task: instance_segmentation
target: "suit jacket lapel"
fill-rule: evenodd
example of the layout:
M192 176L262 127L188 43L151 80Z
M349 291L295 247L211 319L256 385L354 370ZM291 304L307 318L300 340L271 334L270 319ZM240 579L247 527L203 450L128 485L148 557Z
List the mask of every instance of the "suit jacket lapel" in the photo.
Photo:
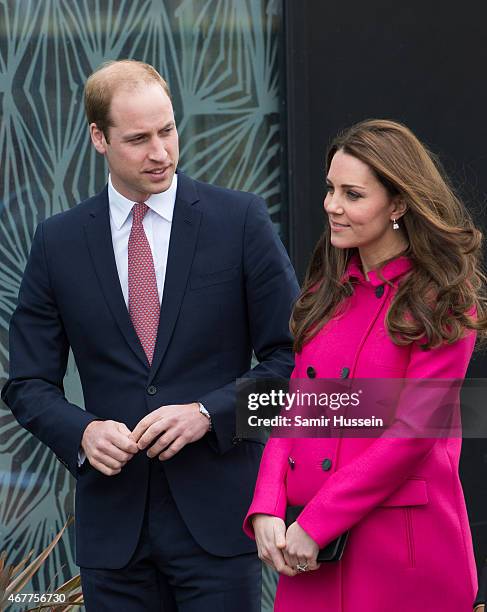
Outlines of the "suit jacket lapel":
M149 383L153 380L168 347L179 313L181 304L186 288L197 241L201 218L201 212L194 208L193 204L199 199L194 182L190 178L178 173L178 186L171 231L167 265L161 309L157 341L149 377Z
M84 228L92 261L105 298L112 313L127 343L138 358L148 367L148 362L132 323L124 299L118 275L111 236L107 187L100 194L93 199L93 205Z

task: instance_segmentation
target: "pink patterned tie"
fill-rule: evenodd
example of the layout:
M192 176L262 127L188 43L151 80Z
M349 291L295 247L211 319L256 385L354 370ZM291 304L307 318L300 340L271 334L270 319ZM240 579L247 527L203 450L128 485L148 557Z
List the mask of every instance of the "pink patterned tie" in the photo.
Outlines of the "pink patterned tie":
M132 209L133 221L128 243L128 293L129 313L133 324L149 363L151 366L157 335L160 312L160 305L153 259L149 243L143 227L143 219L148 209L146 203L136 203Z

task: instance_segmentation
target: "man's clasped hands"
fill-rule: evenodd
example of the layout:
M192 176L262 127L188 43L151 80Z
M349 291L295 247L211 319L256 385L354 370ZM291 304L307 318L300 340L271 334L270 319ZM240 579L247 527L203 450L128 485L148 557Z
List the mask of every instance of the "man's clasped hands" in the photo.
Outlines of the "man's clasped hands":
M160 460L167 460L177 454L185 445L201 438L208 432L210 425L209 419L199 412L199 404L194 402L190 404L162 406L141 419L132 432L124 423L111 420L104 421L98 420L92 421L86 428L82 436L81 446L91 466L107 476L113 476L119 473L130 459L138 452L147 449L147 456L151 458L158 456Z

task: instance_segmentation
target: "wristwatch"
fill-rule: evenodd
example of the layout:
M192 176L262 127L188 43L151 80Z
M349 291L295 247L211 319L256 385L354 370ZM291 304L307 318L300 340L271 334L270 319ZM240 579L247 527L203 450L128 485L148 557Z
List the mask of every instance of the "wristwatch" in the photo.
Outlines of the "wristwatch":
M203 405L202 403L198 402L199 410L200 413L208 419L209 423L209 430L207 431L211 431L212 429L212 424L211 417L209 413Z

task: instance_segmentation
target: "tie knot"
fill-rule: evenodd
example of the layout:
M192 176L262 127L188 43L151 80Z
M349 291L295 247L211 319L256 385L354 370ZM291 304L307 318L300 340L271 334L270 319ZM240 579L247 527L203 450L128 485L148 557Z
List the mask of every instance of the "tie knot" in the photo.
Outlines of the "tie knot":
M143 202L137 202L139 203L135 203L132 209L133 221L133 223L142 223L144 217L148 210L148 206Z

